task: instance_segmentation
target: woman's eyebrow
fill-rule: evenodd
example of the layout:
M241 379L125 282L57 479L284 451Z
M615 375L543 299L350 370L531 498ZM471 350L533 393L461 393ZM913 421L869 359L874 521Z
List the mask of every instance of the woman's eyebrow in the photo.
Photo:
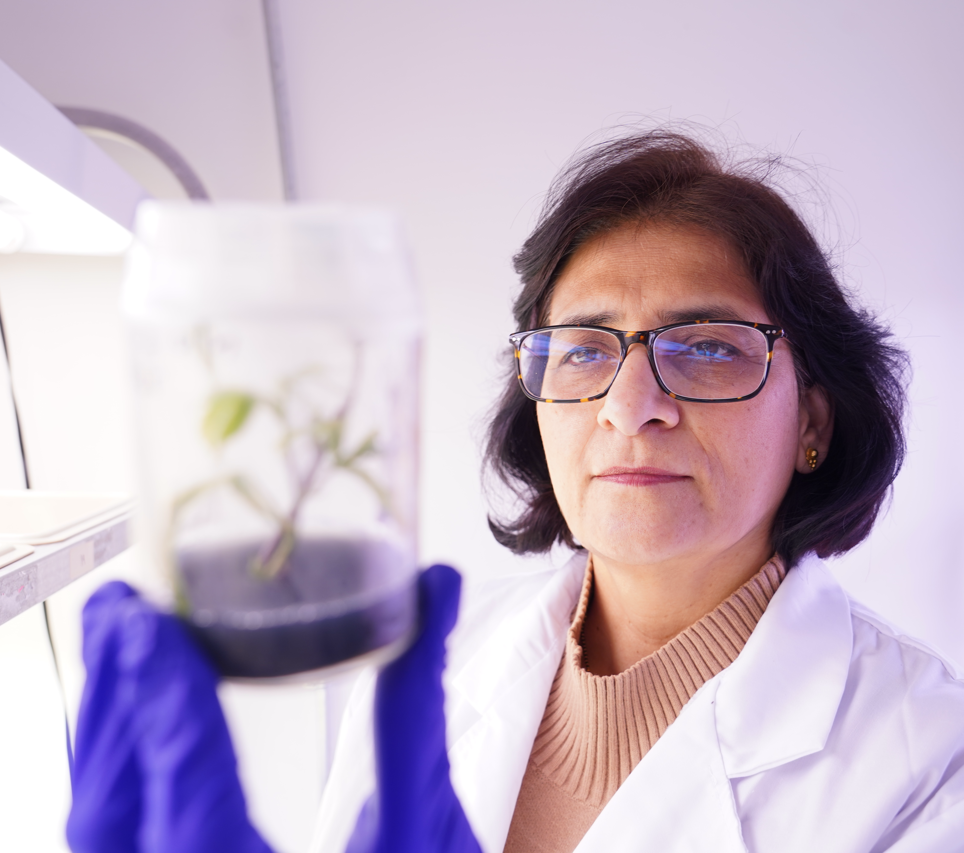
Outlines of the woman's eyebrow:
M698 320L727 320L744 319L732 306L716 303L708 303L679 309L665 309L657 312L657 327L682 322L694 322ZM620 322L620 315L614 312L604 312L591 314L569 314L559 319L554 325L612 326Z
M574 314L568 315L560 319L555 325L571 325L594 326L611 326L616 320L618 315L610 312L608 313L590 314Z
M661 325L669 325L674 323L693 322L700 320L731 320L746 319L740 316L740 312L729 306L717 303L689 306L683 309L672 309L660 311L657 314Z

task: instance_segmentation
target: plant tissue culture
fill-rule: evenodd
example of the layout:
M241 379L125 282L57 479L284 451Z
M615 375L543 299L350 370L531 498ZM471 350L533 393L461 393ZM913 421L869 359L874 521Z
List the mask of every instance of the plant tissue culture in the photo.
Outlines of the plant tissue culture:
M328 671L349 661L388 659L405 646L415 626L415 553L418 381L418 323L410 282L394 233L382 217L330 209L256 207L188 208L154 204L140 222L141 244L126 281L151 560L163 572L177 612L189 623L225 677L267 678Z
M345 344L335 365L314 364L279 380L273 394L234 386L217 388L207 398L199 428L220 463L220 473L176 495L171 505L168 559L172 560L179 610L190 621L225 674L239 676L268 676L321 668L370 652L403 635L411 619L411 591L404 587L372 601L369 586L379 586L401 554L388 538L355 531L320 530L301 522L313 499L324 498L328 489L343 497L351 479L378 504L376 516L384 530L394 522L391 494L380 481L379 456L385 452L377 429L354 430L353 404L360 389L362 346ZM178 533L195 510L201 523L217 502L231 502L261 536L233 538L216 544L180 545ZM247 452L274 448L276 468L283 470L286 488L274 489L240 468L231 471L229 451L259 427L263 436L273 431L275 440L266 445L263 438ZM349 382L332 382L329 374L339 372Z

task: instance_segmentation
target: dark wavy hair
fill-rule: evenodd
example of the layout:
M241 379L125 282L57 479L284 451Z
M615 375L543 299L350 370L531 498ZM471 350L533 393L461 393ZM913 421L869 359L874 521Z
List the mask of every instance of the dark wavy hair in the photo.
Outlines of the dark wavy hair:
M631 222L696 227L721 237L737 250L759 291L768 316L787 331L800 388L820 385L828 394L834 409L834 428L827 457L812 475L795 473L775 519L772 545L790 567L807 551L824 557L849 551L869 534L906 454L903 424L909 363L906 353L895 344L889 331L864 309L854 305L836 279L831 262L801 218L769 182L781 163L774 157L733 166L690 135L663 128L595 145L571 162L554 181L537 225L513 261L523 287L513 307L518 330L544 325L553 286L572 254L591 238ZM514 518L488 517L495 539L517 554L543 552L558 542L576 546L555 497L537 423L535 403L523 395L512 364L488 426L485 466L522 501Z

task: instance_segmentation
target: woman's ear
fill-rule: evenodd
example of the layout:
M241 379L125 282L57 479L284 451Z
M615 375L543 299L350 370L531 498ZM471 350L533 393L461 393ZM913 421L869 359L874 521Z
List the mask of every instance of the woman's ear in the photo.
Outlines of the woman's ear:
M799 419L799 440L795 468L799 473L808 474L821 465L827 456L833 429L834 414L832 403L826 390L819 386L815 385L802 391L800 398ZM811 465L810 459L815 460L815 466Z

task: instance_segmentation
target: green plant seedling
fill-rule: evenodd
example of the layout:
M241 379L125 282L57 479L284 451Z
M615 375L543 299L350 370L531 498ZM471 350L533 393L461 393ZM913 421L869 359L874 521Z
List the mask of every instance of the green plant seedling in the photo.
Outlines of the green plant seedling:
M307 499L322 488L325 481L337 470L346 471L365 483L376 496L385 511L392 513L388 493L362 465L366 459L378 454L377 432L373 431L352 448L345 447L345 424L352 400L350 392L334 416L326 418L312 412L304 425L297 426L294 422L293 408L299 384L319 373L318 368L310 368L287 377L279 383L277 399L270 399L239 389L222 389L214 391L209 397L201 426L203 436L213 448L221 448L243 431L255 411L263 409L278 421L282 429L280 448L292 483L294 498L286 511L278 511L253 482L239 474L229 474L200 484L178 495L172 503L168 542L172 545L179 519L184 509L202 495L219 488L228 488L259 514L271 520L276 532L253 558L250 568L254 575L266 579L275 578L282 572L296 544L299 515ZM295 443L307 441L310 448L308 455L295 453ZM173 556L173 546L167 550Z

